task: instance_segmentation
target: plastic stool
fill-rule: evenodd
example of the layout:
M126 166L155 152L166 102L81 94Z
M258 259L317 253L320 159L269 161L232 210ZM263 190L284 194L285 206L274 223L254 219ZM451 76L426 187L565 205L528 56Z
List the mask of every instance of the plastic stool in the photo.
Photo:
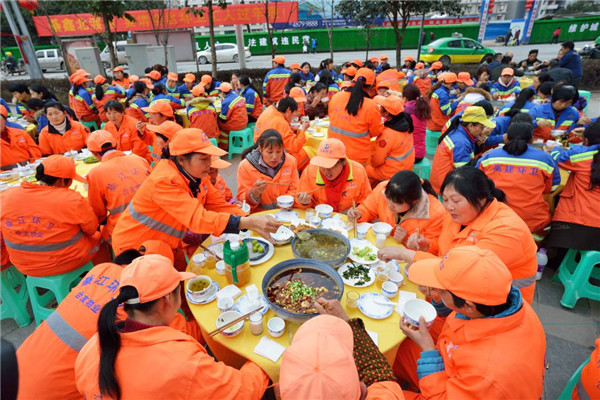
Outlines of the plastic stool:
M600 251L585 251L569 249L559 267L558 273L558 277L565 288L565 291L560 302L564 307L570 308L574 307L578 299L585 298L600 301L600 287L593 285L589 282L589 278L593 277L600 280ZM575 262L578 252L581 256L579 263Z
M253 145L253 129L246 127L245 129L236 131L230 131L229 138L228 159L231 159L233 154L241 154L244 150Z
M586 106L583 111L586 112L587 112L589 105L591 96L591 92L583 90L579 90L579 96L582 97L586 98L587 102Z
M423 158L420 163L415 163L413 167L413 172L414 172L422 179L429 179L430 177L431 161L427 158Z
M440 136L441 136L441 132L439 131L432 131L428 129L426 129L426 154L430 155L434 155L438 145L438 141Z
M85 126L92 132L99 129L97 123L94 121L79 121L81 124Z
M590 357L588 357L578 368L569 380L563 391L562 391L557 400L572 400L572 392L580 378L582 370L590 361Z
M0 306L0 313L3 319L10 318L15 320L19 327L25 327L31 323L31 317L27 310L27 303L29 298L26 286L26 282L25 277L12 265L1 272L1 297L2 303Z
M249 122L247 126L247 128L252 129L250 130L254 131L256 124L256 122Z
M103 130L106 124L106 122L102 122L101 125L102 126L99 128Z
M55 310L46 307L52 299L56 299L58 305L67 296L72 288L78 284L81 279L81 275L90 271L93 266L91 261L83 266L75 270L63 274L50 276L38 277L29 276L26 278L27 288L31 302L33 312L37 326L50 315ZM49 290L41 296L38 292L38 288Z
M216 138L210 138L209 140L213 145L218 147L218 142Z

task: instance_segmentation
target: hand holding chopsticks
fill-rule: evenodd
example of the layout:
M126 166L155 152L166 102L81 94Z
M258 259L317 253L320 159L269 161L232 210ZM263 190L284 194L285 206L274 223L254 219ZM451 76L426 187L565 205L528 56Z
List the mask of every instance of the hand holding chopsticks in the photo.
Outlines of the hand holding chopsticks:
M260 307L235 319L234 320L229 322L217 329L209 333L208 337L212 337L235 325L239 322L244 320L246 318L255 313L259 311L264 307L260 305Z

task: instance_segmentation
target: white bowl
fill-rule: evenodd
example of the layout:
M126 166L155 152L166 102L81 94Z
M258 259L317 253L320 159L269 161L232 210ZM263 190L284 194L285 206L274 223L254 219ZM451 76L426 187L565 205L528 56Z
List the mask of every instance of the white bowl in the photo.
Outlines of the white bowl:
M372 228L375 235L380 234L384 234L387 238L391 233L393 228L390 224L383 222L378 222L373 224Z
M267 325L269 334L273 337L279 337L283 335L285 328L285 322L282 318L276 317L274 317L269 319Z
M289 243L294 236L293 230L292 232L288 227L281 225L275 233L270 233L271 237L275 243L281 245Z
M323 218L328 218L332 215L333 211L333 207L327 204L320 204L315 207L315 211L316 211L320 218L325 219Z
M390 281L387 281L382 284L382 289L381 287L382 294L388 298L392 298L396 296L398 291L398 286L394 283Z
M223 260L219 260L216 264L216 272L220 275L225 275L225 263Z
M205 275L199 275L189 280L186 285L186 289L192 300L196 301L200 301L203 297L209 290L212 284L212 279ZM190 288L193 283L199 281L205 281L209 284L202 290L198 291L194 291Z
M394 270L389 273L388 276L389 281L393 283L398 287L403 285L403 281L404 279L401 273Z
M419 320L422 315L425 319L427 327L430 327L433 323L437 315L436 309L428 302L424 300L420 299L412 299L405 302L403 308L403 316L405 320L415 327L419 327Z
M230 297L223 297L217 301L217 306L220 312L224 313L232 308L234 303L232 298Z
M219 315L216 322L216 327L219 328L224 325L242 316L243 315L236 311L226 311ZM221 332L220 332L223 336L230 337L238 336L242 329L244 324L244 320L242 320L237 323Z
M552 137L559 137L563 136L566 132L567 131L561 130L552 130L551 133Z
M247 203L243 203L240 207L242 210L243 211L249 214L251 210L251 208L249 204Z
M12 175L13 175L12 171L3 171L5 172L0 172L0 180L4 180L9 181L7 180L12 180Z
M294 197L290 195L283 195L277 197L277 203L280 208L285 209L290 208L293 206L294 202Z

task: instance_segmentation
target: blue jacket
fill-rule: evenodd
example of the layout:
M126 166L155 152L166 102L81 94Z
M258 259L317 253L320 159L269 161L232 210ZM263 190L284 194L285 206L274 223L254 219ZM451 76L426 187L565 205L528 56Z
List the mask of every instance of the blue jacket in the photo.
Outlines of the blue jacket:
M178 85L173 88L172 89L165 85L165 87L169 95L177 99L179 99L181 96Z
M254 107L256 99L258 95L252 88L248 87L246 87L239 95L245 99L247 112L249 115L254 111Z
M187 88L186 83L184 83L176 88L181 97L185 97L186 96L191 95L191 93L189 89Z
M89 106L91 110L96 110L96 108L93 101L89 91L87 89L80 87L75 97L76 99L84 101Z
M283 80L287 83L291 75L290 70L284 67L277 66L279 67L274 68L267 73L263 82L263 95L267 95L266 91L269 80Z
M554 125L553 129L560 129L569 132L576 127L576 124L579 119L579 112L572 106L562 111L557 121L555 118L555 114L552 108L552 103L544 103L546 104L535 105L529 112L533 119L533 125L535 129L537 126L537 122L541 119L550 120Z
M230 107L234 105L239 102L242 98L236 92L232 91L226 95L222 100L221 105L221 110L218 116L221 120L226 121L228 112L229 112Z
M12 116L11 109L6 101L2 98L0 98L0 104L4 106L6 109L8 114L6 115L9 117L11 117Z
M486 146L495 146L504 142L503 135L506 133L511 120L511 118L507 116L500 116L498 117L494 117L492 120L496 123L496 127L492 131L484 144Z
M449 89L448 90L445 86L441 86L433 93L432 98L438 98L439 104L442 114L449 116L455 111L458 104L458 101L452 101L452 96Z
M515 101L513 101L508 103L500 109L498 111L496 115L499 116L504 116L506 112L508 112L510 109L515 103ZM520 110L521 112L525 112L527 113L537 104L527 101L526 102Z
M175 105L179 105L183 107L185 107L185 102L183 99L179 99L174 97L169 94L162 94L162 93L152 97L152 102L163 100L161 101L168 101L175 104Z
M447 146L452 148L454 166L458 168L470 162L474 158L474 154L476 147L476 142L460 124L456 129L450 131L444 140L448 145L448 138L454 146Z
M138 108L148 119L149 113L145 111L141 109L149 106L149 102L144 98L137 98L136 100L131 103L130 102L130 107L133 108Z
M559 62L559 67L568 69L572 71L573 77L575 79L580 78L583 74L582 63L580 55L573 50L572 50L567 53L563 55Z
M518 79L514 78L507 86L500 82L502 78L499 78L498 81L490 83L491 95L496 93L502 98L507 98L512 95L517 96L521 93L521 87Z

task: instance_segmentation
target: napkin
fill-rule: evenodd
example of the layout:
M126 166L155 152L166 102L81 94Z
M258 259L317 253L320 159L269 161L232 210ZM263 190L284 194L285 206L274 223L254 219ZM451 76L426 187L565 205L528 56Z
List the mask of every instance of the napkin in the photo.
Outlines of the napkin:
M228 297L232 298L234 300L241 294L241 290L236 286L232 284L226 286L220 290L216 293L217 300L221 300L221 298Z
M406 301L417 298L416 293L412 292L404 291L400 290L398 293L398 304L395 309L395 310L401 317L403 314L403 306Z
M378 333L376 332L367 330L367 332L375 344L378 346Z
M278 343L264 336L263 336L257 345L254 349L255 353L271 360L276 363L282 355L286 348Z

